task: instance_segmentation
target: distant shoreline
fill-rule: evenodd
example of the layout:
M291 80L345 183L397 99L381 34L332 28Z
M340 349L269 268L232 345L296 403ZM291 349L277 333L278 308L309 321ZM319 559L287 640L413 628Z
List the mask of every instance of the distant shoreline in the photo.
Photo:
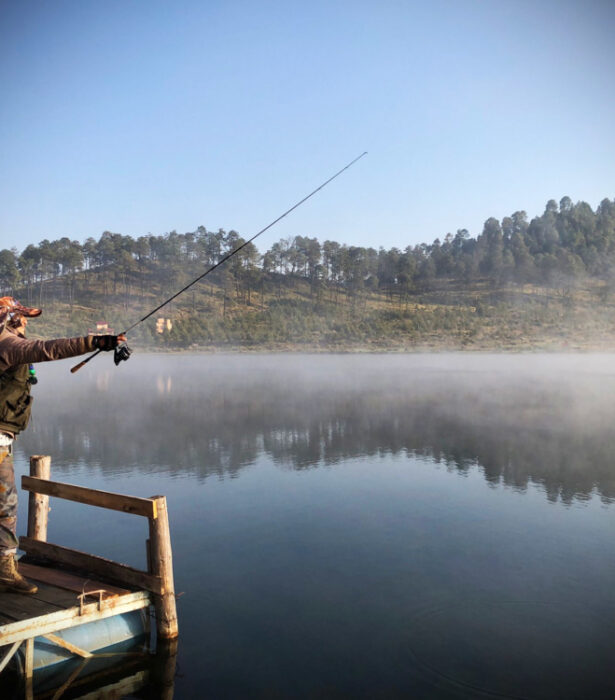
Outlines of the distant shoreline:
M318 355L322 354L349 355L392 355L433 353L438 354L479 354L483 353L498 354L534 354L538 353L557 354L598 353L615 353L615 341L611 346L589 343L550 344L546 343L542 344L506 346L488 345L462 346L444 345L420 345L409 347L344 347L322 347L294 345L290 346L249 347L239 346L202 346L183 348L156 348L148 347L140 348L136 343L133 349L140 354L164 355L168 354L175 355L198 354L208 355L225 354L244 354L248 355L269 354L305 354Z

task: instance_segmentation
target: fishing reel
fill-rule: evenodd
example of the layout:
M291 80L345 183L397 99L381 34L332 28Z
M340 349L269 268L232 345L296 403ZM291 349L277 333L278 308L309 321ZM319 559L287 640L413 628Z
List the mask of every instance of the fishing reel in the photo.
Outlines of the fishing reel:
M117 367L122 361L127 361L130 357L132 351L127 344L121 344L116 347L114 351L114 362Z

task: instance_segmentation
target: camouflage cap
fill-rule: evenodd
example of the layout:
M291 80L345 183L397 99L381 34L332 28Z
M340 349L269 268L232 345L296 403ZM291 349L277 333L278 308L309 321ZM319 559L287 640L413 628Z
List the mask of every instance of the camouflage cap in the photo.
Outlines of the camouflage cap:
M13 298L9 296L0 297L0 327L3 327L7 320L21 316L22 317L37 317L41 315L42 311L41 309L33 308L24 306Z

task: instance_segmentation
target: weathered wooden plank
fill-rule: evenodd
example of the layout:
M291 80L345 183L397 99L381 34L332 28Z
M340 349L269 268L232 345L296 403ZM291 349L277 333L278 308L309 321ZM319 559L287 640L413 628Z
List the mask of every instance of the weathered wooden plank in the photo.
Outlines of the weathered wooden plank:
M8 664L18 649L21 644L21 641L16 641L5 653L0 662L0 674Z
M81 594L95 591L104 590L103 598L130 593L128 589L118 587L62 571L48 567L38 566L33 564L20 562L18 566L20 573L30 579L49 584Z
M41 542L25 537L20 537L20 548L30 554L46 558L74 568L90 572L96 575L116 581L126 585L138 587L160 595L164 594L164 588L160 577L104 558L45 542Z
M0 597L0 610L3 615L14 620L18 620L25 619L47 614L64 608L55 604L38 599L34 596L25 596L20 594L4 593Z
M143 516L153 519L157 518L156 502L152 499L130 496L92 489L65 483L52 481L23 475L21 485L24 490L40 494L43 494L81 503Z
M74 654L83 658L92 658L92 653L86 650L80 648L66 640L51 633L42 636L46 639L66 650Z
M60 588L37 581L38 590L34 597L38 600L55 605L60 608L67 608L78 604L78 597L75 592ZM1 600L0 598L0 611L1 609Z
M0 627L0 645L10 644L34 636L44 635L97 620L106 618L147 607L151 604L150 594L144 591L140 591L99 602L86 604L81 611L79 607L61 610L34 618L23 619Z

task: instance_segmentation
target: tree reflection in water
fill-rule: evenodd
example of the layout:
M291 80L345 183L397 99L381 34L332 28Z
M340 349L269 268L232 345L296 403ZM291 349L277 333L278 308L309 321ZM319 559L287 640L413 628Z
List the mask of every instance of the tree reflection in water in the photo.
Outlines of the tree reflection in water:
M407 453L426 456L462 472L478 467L490 484L526 489L530 483L543 486L548 499L568 503L597 493L605 502L615 498L615 437L611 424L615 406L615 373L610 372L610 356L382 355L341 356L321 355L215 355L137 356L116 370L105 357L72 377L65 362L40 366L33 426L19 441L25 452L53 454L56 474L75 462L98 466L106 472L137 470L195 474L200 477L235 477L264 452L283 468L304 469L336 464L352 457Z

